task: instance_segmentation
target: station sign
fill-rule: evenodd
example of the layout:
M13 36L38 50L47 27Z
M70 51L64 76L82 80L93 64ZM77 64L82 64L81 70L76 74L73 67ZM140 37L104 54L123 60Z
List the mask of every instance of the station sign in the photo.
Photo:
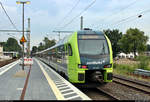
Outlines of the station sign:
M31 65L33 64L33 59L31 58L24 58L24 65L28 65L26 66Z

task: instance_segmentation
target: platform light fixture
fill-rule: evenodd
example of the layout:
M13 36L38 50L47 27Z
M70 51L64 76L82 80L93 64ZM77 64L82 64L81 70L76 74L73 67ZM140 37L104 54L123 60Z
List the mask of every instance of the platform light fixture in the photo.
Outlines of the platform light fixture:
M30 4L30 1L16 1L16 4Z

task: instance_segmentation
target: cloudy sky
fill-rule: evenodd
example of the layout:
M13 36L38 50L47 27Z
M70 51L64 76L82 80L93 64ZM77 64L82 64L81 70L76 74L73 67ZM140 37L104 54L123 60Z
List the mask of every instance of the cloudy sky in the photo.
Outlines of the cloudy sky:
M128 28L138 28L143 31L144 31L146 36L147 35L150 39L150 6L150 0L30 0L30 4L26 5L25 6L25 29L27 29L27 19L30 18L31 20L31 47L35 45L37 46L43 39L46 35L50 39L58 39L58 34L53 32L51 32L55 30L76 31L80 29L80 16L84 17L83 21L84 27L88 27L93 29L96 30L111 29L118 29L122 32L125 33ZM16 0L0 0L2 3L8 14L17 28L17 29L21 30L22 28L22 5L20 5L16 4ZM7 29L14 29L14 28L9 21L9 20L5 14L1 6L0 7L0 30ZM20 39L22 34L20 33L8 33L0 32L0 41L6 41L9 37L13 36L14 37L18 40ZM64 38L63 37L68 34L61 34L61 38ZM141 13L142 17L138 19L138 17Z

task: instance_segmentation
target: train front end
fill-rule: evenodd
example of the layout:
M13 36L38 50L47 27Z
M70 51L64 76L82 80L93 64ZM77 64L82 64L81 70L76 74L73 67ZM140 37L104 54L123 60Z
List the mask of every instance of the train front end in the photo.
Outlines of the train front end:
M78 80L83 83L103 82L102 83L112 82L113 73L112 75L113 68L113 64L112 51L111 44L109 40L106 35L105 36L102 32L89 30L82 30L84 31L79 31L77 35L78 45L79 54L80 60L80 64L78 64L78 71L84 73L78 73Z

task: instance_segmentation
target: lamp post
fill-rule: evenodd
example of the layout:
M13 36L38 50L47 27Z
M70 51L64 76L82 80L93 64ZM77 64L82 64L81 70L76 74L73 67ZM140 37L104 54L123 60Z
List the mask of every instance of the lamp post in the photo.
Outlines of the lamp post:
M17 4L22 4L23 6L21 7L23 7L22 11L23 9L22 14L22 26L23 38L24 36L24 4L30 4L30 2L28 1L16 1ZM22 60L22 70L24 70L24 42L21 44L23 45L23 49Z

